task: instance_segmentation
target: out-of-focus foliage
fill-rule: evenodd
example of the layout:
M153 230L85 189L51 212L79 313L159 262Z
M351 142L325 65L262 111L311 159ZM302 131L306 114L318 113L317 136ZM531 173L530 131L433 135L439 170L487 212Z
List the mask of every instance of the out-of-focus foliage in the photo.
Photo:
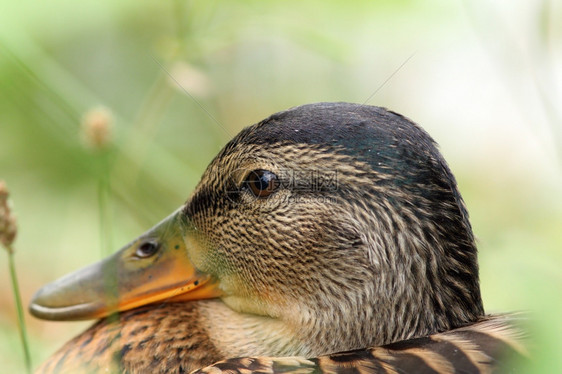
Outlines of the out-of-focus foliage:
M4 1L0 8L0 178L7 181L17 208L19 227L17 261L24 302L43 284L115 250L171 212L187 198L207 164L227 140L244 127L287 107L317 101L348 101L389 107L417 121L436 138L457 177L479 239L482 293L488 312L530 310L529 331L533 338L534 372L562 372L561 358L562 220L561 156L562 6L554 1L352 1L79 1L59 0L44 2ZM5 373L23 370L8 275L0 273L0 366ZM34 364L38 363L88 324L42 322L27 316ZM81 131L86 113L101 107L110 112L113 135L107 149L95 150L85 144Z

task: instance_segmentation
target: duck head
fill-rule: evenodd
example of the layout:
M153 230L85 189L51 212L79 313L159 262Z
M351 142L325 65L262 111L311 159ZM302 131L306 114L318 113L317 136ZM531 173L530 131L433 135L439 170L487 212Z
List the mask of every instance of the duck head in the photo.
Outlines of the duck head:
M466 209L453 176L431 137L407 118L379 107L339 103L320 103L302 106L278 113L244 130L225 146L210 164L188 201L167 219L110 257L49 284L36 293L30 307L31 313L40 318L59 320L101 318L114 311L123 311L149 303L219 298L221 304L234 313L272 322L285 338L283 354L302 354L307 341L322 341L318 349L307 348L305 354L316 354L382 344L450 329L473 322L484 314L479 289L476 247Z

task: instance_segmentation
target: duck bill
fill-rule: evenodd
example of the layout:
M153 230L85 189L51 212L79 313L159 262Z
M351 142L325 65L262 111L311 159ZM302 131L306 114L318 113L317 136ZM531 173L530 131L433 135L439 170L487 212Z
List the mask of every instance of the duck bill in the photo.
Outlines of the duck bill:
M183 234L186 224L180 209L159 224L111 256L59 279L41 288L34 296L30 305L30 313L39 318L50 320L75 320L96 319L105 317L115 312L128 310L152 303L185 301L218 297L221 295L216 282L212 277L196 270L188 259Z

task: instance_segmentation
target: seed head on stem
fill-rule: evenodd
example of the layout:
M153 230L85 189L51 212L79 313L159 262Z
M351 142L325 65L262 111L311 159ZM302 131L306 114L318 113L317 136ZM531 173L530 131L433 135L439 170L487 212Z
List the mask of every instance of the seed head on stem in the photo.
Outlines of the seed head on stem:
M18 319L18 323L23 349L26 371L27 373L31 373L31 361L23 311L14 260L13 242L17 234L17 229L15 216L11 212L10 204L8 200L9 192L4 181L0 180L0 243L5 247L8 252L10 274Z
M98 150L106 148L111 141L112 135L113 117L111 111L103 107L97 107L86 112L82 120L82 134L87 145L94 149Z
M0 243L10 252L12 252L12 244L17 234L17 228L15 216L11 212L10 206L8 201L9 193L7 188L5 182L0 180Z

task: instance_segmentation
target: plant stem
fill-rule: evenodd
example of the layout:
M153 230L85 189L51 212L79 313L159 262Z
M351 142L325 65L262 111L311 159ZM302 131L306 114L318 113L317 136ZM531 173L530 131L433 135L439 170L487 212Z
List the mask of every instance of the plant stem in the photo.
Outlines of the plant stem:
M111 206L110 202L111 196L111 175L110 171L111 151L104 148L98 156L98 160L100 168L99 172L98 189L98 203L100 224L99 228L100 238L100 249L101 257L104 258L110 255L113 249L112 222ZM109 267L104 274L104 284L107 306L111 310L116 310L118 300L117 287L117 269ZM107 317L110 322L118 321L119 317L119 313L115 311Z
M29 346L27 336L23 311L16 272L13 252L11 248L9 248L9 265L14 297L16 305L20 335L23 347L26 369L27 373L31 373L31 360L29 350Z
M111 254L112 249L112 239L110 205L109 198L110 200L110 181L109 158L109 151L104 150L99 159L101 169L98 184L98 202L100 225L100 235L101 257L103 258Z

